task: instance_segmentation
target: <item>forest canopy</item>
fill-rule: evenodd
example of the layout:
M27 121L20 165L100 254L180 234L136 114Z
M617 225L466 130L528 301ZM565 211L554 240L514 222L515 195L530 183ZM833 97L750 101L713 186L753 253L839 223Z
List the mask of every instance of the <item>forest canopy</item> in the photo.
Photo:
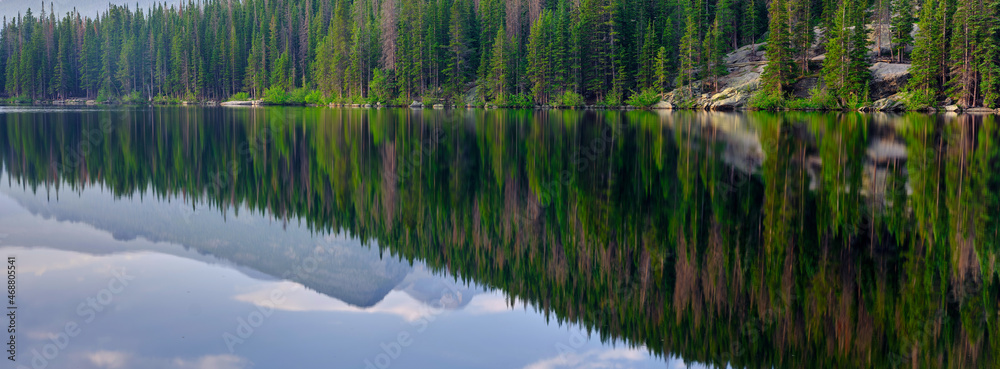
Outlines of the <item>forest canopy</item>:
M913 53L912 77L906 92L926 105L947 99L969 106L994 106L998 98L998 0L349 0L232 1L210 0L134 9L116 4L92 18L75 11L55 15L52 5L4 19L0 39L0 84L2 95L26 101L73 98L131 101L221 100L236 97L320 103L406 103L410 101L571 106L586 103L620 105L633 96L655 99L671 90L704 81L706 86L728 72L725 55L745 45L765 43L766 61L760 89L761 94L787 98L791 85L801 78L819 77L826 93L844 99L866 100L871 66L874 61L907 62Z

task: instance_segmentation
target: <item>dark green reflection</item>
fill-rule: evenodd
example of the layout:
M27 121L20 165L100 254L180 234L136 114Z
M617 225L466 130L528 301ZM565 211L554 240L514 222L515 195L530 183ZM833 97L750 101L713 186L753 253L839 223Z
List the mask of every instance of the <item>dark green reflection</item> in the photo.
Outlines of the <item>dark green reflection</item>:
M76 189L101 183L120 196L183 196L226 209L238 204L285 219L302 221L318 232L345 231L395 254L498 289L536 306L559 321L583 324L605 339L647 346L657 354L679 354L686 360L740 367L1000 367L997 321L1000 290L997 267L1000 170L997 124L992 117L911 115L892 117L851 114L715 114L635 112L410 110L158 108L137 110L0 113L0 145L3 168L17 183L56 195L63 180Z

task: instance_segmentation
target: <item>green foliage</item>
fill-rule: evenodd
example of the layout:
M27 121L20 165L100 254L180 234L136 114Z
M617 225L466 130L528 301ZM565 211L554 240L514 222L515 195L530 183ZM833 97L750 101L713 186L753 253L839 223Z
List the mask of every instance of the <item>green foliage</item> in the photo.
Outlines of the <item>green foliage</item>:
M266 104L273 105L283 105L289 102L290 96L282 87L276 86L266 90L261 100Z
M861 92L848 95L848 99L846 102L846 108L850 110L857 110L861 108L869 105L871 101L869 97L869 89L866 85Z
M564 108L572 108L581 107L585 105L585 101L582 95L576 93L572 91L564 91L562 94L558 95L551 101L551 105L555 107Z
M306 104L321 105L326 105L327 101L322 92L318 90L310 90L308 94L306 94L303 100Z
M226 101L245 101L250 100L250 97L248 93L244 92L239 92L230 96Z
M936 97L934 93L928 90L914 90L912 91L907 91L900 93L900 101L906 105L907 110L916 111L926 110L935 107L936 103Z
M661 96L654 88L650 87L643 90L639 93L633 93L627 101L628 105L640 108L648 108L661 101Z
M895 14L891 19L893 51L895 54L897 61L902 61L902 55L907 47L913 45L913 38L912 33L916 19L914 15L915 8L913 4L914 0L892 0L891 7Z
M122 97L122 103L125 104L136 105L149 103L138 91L132 91L132 92Z
M605 95L604 99L598 102L597 105L607 107L618 107L622 106L623 100L623 93L617 89L612 89L609 93Z
M829 30L826 44L827 52L823 65L822 74L827 87L837 95L851 98L858 99L858 93L867 87L870 79L868 60L869 41L867 31L865 27L864 4L854 0L845 0L836 12L833 28Z
M6 103L11 104L29 104L33 103L34 100L29 97L23 96L14 96L7 99L6 98Z
M827 90L816 87L810 90L810 98L787 100L785 104L788 109L793 110L835 110L840 108L837 98Z
M534 108L535 105L531 95L527 94L506 94L502 100L502 103L496 104L501 107L512 108L526 109L530 108Z
M103 104L110 103L112 102L112 98L111 96L106 88L101 88L103 89L100 89L97 96L95 100L98 103Z
M307 103L306 96L311 92L305 88L297 88L290 93L286 102L286 104L293 105L302 105Z
M757 92L752 95L748 103L748 107L755 110L774 111L784 109L788 103L780 93L764 91L763 90Z
M380 69L376 68L373 72L373 78L370 87L370 98L376 103L389 103L395 98L394 87L391 78L391 74L382 72Z
M795 66L793 60L787 0L771 0L769 27L767 45L767 55L768 63L761 77L761 87L768 96L782 95L786 92L786 88L793 82Z
M908 80L907 89L911 91L922 90L921 94L929 94L938 95L941 87L940 78L943 72L942 67L945 54L943 39L944 35L937 31L941 28L942 16L938 10L940 0L926 0L921 7L918 30L914 40L914 47L910 72L912 77Z
M181 103L180 99L175 97L159 94L153 98L153 104L160 105L176 105Z

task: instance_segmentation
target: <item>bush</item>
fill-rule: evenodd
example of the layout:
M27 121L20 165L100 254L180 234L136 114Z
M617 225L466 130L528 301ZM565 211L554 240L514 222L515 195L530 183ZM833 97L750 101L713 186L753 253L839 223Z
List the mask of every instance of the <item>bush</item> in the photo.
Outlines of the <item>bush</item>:
M327 105L327 100L320 91L316 90L311 90L304 98L305 103L309 104L322 105Z
M760 110L778 110L783 109L786 105L786 100L779 94L777 94L760 91L753 94L748 102L748 106L753 109Z
M301 87L294 90L289 94L288 98L285 103L286 104L302 105L306 103L306 97L309 92L306 88L301 88Z
M371 100L375 103L381 102L382 103L387 103L392 101L394 86L392 82L392 77L391 72L383 72L377 68L373 72L373 77L370 86L370 94Z
M585 104L584 98L581 95L571 91L566 91L559 95L555 96L552 101L551 104L556 107L563 108L572 108L584 106Z
M864 106L868 105L870 101L869 96L869 90L867 86L866 86L862 94L852 94L849 98L847 102L847 108L852 110L856 110Z
M532 96L528 94L507 94L501 103L496 104L503 107L514 108L520 108L524 109L529 108L533 108L534 104Z
M142 97L138 91L134 91L122 97L122 102L125 104L130 104L135 105L148 103L146 99Z
M289 94L281 87L273 87L266 90L262 99L266 104L275 105L283 105L287 103L290 98Z
M227 99L227 101L243 101L250 100L250 95L246 92L239 92L235 94L234 94Z
M617 88L615 88L606 95L603 101L602 101L597 104L607 107L618 107L622 105L623 96L621 90Z
M917 111L922 110L926 110L933 107L936 103L936 99L934 93L929 90L915 90L902 93L900 101L904 103L907 110Z
M633 92L633 93L627 101L628 105L639 108L648 108L660 102L661 98L660 94L656 92L656 90L652 88L647 88L638 93Z
M178 104L180 103L179 99L164 95L161 94L156 96L153 99L153 103L156 104L162 105L173 104Z
M34 101L30 98L25 96L15 96L8 99L7 98L7 102L11 104L30 104Z
M839 104L837 99L827 91L815 87L810 90L810 97L805 99L788 100L786 104L789 109L796 110L832 110L839 109Z
M109 103L111 102L111 98L106 88L101 88L98 92L98 94L96 98L96 102L99 103Z

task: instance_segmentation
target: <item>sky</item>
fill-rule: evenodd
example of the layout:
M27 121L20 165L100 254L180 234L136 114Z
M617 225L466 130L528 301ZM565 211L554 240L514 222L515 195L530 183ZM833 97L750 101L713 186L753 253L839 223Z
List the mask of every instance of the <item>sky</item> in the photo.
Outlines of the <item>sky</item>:
M84 15L92 18L99 12L103 12L108 6L108 4L129 4L130 9L135 7L137 3L141 8L146 9L152 4L163 1L143 0L54 0L52 1L44 1L44 5L46 13L50 13L50 9L55 9L57 17L61 17L75 8ZM42 7L43 0L0 0L0 17L6 17L8 21L17 17L18 14L23 14L30 8L33 14L38 15ZM168 4L179 4L180 0L173 0L165 2Z

